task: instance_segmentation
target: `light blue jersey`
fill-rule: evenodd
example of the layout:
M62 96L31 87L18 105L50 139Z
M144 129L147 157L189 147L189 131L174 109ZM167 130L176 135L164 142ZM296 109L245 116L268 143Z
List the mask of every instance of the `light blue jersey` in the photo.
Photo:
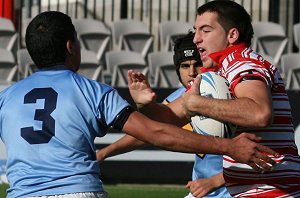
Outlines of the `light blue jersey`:
M195 160L192 173L192 180L195 180L203 178L208 178L218 174L219 173L223 171L223 157L222 155L202 154L196 154L195 156ZM218 198L229 198L231 197L226 188L227 187L221 187L207 195L206 198L213 198L211 197ZM167 103L171 102L181 96L186 90L183 86L172 93L165 99L165 103ZM189 128L193 130L192 127L184 126L185 130Z
M108 128L123 109L129 106L128 102L121 98L114 88L85 78L75 73L63 66L57 66L46 70L42 70L37 72L0 93L0 135L7 148L7 175L10 185L7 197L21 197L51 195L82 192L103 192L102 182L99 178L100 172L99 165L96 160L94 140L96 136L104 136Z

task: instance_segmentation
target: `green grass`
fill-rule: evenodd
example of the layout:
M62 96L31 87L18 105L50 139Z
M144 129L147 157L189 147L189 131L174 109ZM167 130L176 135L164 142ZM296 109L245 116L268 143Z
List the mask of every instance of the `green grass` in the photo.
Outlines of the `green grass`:
M0 198L5 198L6 196L6 190L8 187L8 185L4 184L0 184Z
M188 190L183 187L185 186L177 186L155 185L105 185L104 187L105 189L109 194L111 198L141 198L139 197L148 198L176 198L183 197L188 194Z
M183 187L185 186L155 185L134 185L130 184L126 185L125 184L121 184L119 185L104 185L105 190L108 192L111 198L141 198L139 197L148 198L178 198L183 197L188 194L188 190ZM0 185L0 198L2 198L6 197L6 190L8 187L8 185Z

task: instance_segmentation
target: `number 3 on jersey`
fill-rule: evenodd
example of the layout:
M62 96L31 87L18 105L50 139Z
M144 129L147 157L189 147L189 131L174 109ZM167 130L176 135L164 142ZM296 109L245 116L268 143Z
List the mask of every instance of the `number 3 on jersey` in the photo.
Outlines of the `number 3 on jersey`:
M35 111L34 120L41 121L42 121L42 130L35 130L34 131L33 126L21 128L21 135L28 143L33 144L39 144L48 143L50 140L55 134L55 120L51 116L50 114L56 109L57 97L57 92L51 88L35 88L26 94L24 98L24 104L36 103L38 98L39 99L43 99L45 100L44 105L44 109L36 109Z

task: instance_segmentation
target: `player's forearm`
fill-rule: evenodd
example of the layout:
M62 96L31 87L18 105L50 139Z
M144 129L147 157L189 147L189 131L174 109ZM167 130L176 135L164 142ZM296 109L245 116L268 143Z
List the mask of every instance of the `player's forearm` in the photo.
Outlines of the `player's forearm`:
M252 134L246 134L244 133L232 139L222 138L218 138L210 136L203 136L175 126L174 125L157 122L147 118L139 112L131 113L123 127L123 131L132 136L140 140L168 150L191 153L205 153L226 155L231 157L237 161L248 164L257 170L260 168L252 161L257 158L263 159L258 161L261 167L262 167L268 171L271 167L266 163L273 164L276 163L268 157L267 154L277 156L278 154L274 151L264 146L258 144L252 141L258 141L261 139Z
M198 96L194 96L189 99L195 101L189 105L189 110L198 114L204 115L217 120L225 122L229 122L240 126L249 127L264 127L270 123L271 118L269 113L263 113L267 112L258 104L249 98L239 98L231 100L214 99Z
M195 133L190 133L189 131L183 132L181 128L175 127L172 125L168 125L167 127L163 127L159 129L156 137L153 143L154 145L162 147L168 150L185 152L190 153L212 153L223 154L227 153L230 148L230 143L226 141L228 140L205 136L201 136ZM157 123L157 127L159 128L161 123ZM201 142L201 144L198 143Z
M234 91L236 98L231 100L218 100L197 96L201 100L197 102L199 106L197 107L197 111L201 113L206 116L222 121L229 122L240 126L249 127L265 127L269 126L272 121L273 110L272 103L272 99L270 89L265 82L258 80L251 80L239 83L235 88Z
M120 139L114 143L113 143L97 152L97 159L99 160L103 160L107 158L132 151L145 145L146 143L143 142L131 136L127 135L126 135Z
M173 109L169 108L169 106L164 104L156 103L152 103L145 105L139 109L139 111L148 117L154 120L161 122L172 124L178 126L183 126L188 123L188 120L184 118L180 117L175 113Z

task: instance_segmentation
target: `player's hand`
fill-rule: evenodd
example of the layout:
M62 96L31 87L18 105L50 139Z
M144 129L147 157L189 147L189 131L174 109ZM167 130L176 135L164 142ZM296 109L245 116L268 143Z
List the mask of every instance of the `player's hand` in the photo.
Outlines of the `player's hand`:
M134 72L133 70L129 70L128 73L128 87L132 98L136 104L138 108L142 108L143 106L156 101L156 96L155 92L153 92L152 88L151 88L149 83L145 76L140 72Z
M230 145L230 150L229 155L237 161L247 164L257 171L262 172L271 170L275 164L276 162L270 157L279 157L280 155L273 150L269 148L258 143L256 143L262 139L253 134L245 133L243 133L238 136L232 139L233 140L231 144Z
M215 186L215 183L212 178L204 178L202 179L195 180L193 181L189 181L187 185L186 184L186 188L188 188L194 197L199 198L205 196L211 192L215 189L219 187Z
M185 115L188 119L193 116L196 115L195 107L197 107L198 101L197 99L200 95L200 89L201 77L199 74L194 80L192 84L188 87L186 92L182 95L182 108Z

